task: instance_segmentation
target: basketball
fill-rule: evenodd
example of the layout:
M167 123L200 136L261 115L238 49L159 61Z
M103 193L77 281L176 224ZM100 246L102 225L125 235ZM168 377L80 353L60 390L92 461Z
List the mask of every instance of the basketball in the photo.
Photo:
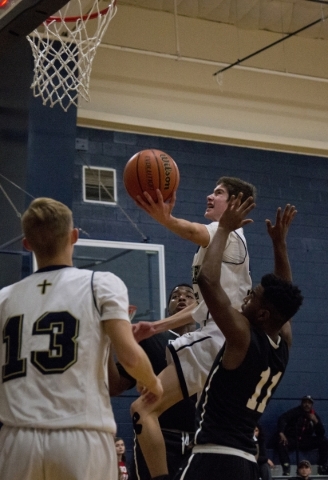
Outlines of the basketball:
M156 189L160 190L163 196L164 201L170 198L172 194L178 187L180 178L178 168L174 160L167 154L159 150L149 149L136 153L126 164L123 175L123 179L125 187L129 195L135 200L138 195L142 196L144 191L148 192L156 203L157 200Z

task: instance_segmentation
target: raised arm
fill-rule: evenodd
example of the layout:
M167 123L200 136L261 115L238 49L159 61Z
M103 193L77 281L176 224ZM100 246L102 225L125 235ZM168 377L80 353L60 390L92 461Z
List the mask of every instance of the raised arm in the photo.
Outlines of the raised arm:
M287 249L287 242L286 240L290 225L297 213L295 206L287 204L282 214L280 206L276 214L276 221L274 226L269 219L266 219L267 231L273 242L274 260L274 274L287 281L292 281L292 273L289 261Z
M113 319L103 322L105 331L110 338L116 353L118 361L122 364L126 371L145 389L145 393L150 392L156 399L161 397L163 391L160 380L155 375L149 360L143 349L138 345L133 336L131 325L128 321Z
M269 219L266 219L267 231L272 240L274 256L274 274L287 281L292 281L292 273L287 250L287 235L291 224L297 212L295 206L287 204L283 212L279 206L276 215L275 225L273 225ZM281 331L281 335L287 342L290 347L292 343L292 333L290 321L286 322Z
M150 322L151 321L141 321L137 323L132 325L133 334L135 338L138 343L143 340L148 338L156 334L164 332L169 330L178 328L190 323L194 322L192 315L192 312L197 305L197 301L195 303L188 306L182 310L169 317L162 319Z
M229 362L224 361L225 366L232 368L236 368L243 359L249 344L250 338L250 332L249 325L245 317L232 307L229 299L222 287L220 282L222 258L228 236L230 232L252 222L252 220L245 218L255 205L251 196L241 205L241 193L236 199L233 195L229 200L228 205L220 220L220 224L216 233L207 251L197 280L205 301L214 320L223 333L226 338L226 351L225 356L229 357Z
M176 199L176 193L175 191L169 201L164 202L163 197L160 190L156 190L158 202L155 202L150 195L146 192L143 193L144 197L138 196L136 201L137 205L150 215L154 219L172 232L183 238L203 247L207 247L210 239L209 233L205 225L174 217L172 214Z

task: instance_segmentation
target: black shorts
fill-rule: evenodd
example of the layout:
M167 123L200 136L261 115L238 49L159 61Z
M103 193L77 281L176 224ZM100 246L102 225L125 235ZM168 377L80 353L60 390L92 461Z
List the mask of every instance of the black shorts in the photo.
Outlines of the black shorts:
M191 455L187 464L182 473L178 473L173 480L254 480L258 480L259 476L257 463L250 461L238 456L214 453L197 453Z
M184 467L192 451L193 433L180 432L162 429L162 431L165 443L167 460L170 478L173 478L177 473L182 471L182 465ZM150 474L140 448L139 444L135 439L134 454L134 458L130 470L129 480L151 480Z

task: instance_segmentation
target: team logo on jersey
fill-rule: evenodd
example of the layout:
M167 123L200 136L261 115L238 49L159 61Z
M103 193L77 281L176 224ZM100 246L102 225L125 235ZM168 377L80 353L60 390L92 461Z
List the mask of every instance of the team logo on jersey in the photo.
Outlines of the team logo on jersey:
M42 287L41 293L42 295L46 293L46 289L47 287L52 285L52 283L48 283L46 279L43 282L43 283L37 285L38 287Z

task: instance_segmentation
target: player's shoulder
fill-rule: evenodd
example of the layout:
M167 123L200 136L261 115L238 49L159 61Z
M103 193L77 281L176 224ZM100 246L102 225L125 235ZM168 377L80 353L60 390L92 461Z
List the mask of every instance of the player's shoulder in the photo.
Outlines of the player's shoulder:
M2 297L3 298L7 297L13 291L29 282L31 276L28 276L12 284L5 286L0 289L0 301Z
M112 283L124 283L121 278L117 276L117 275L109 271L105 271L99 272L101 271L95 271L97 272L92 272L93 282L96 283L100 284L105 281L108 282L108 281Z
M92 287L95 292L99 295L107 294L108 292L125 295L127 292L127 287L123 280L119 277L111 272L100 272L96 271L98 272L93 272L92 279Z
M212 222L208 224L202 224L210 231L216 231L219 225L219 222L217 221L213 221L215 222Z
M244 233L244 229L243 228L239 228L237 229L233 231L232 231L230 235L233 235L231 236L241 239L239 238L245 239Z
M5 286L0 289L0 303L6 298L7 298L10 293L15 287L16 283L8 286Z

